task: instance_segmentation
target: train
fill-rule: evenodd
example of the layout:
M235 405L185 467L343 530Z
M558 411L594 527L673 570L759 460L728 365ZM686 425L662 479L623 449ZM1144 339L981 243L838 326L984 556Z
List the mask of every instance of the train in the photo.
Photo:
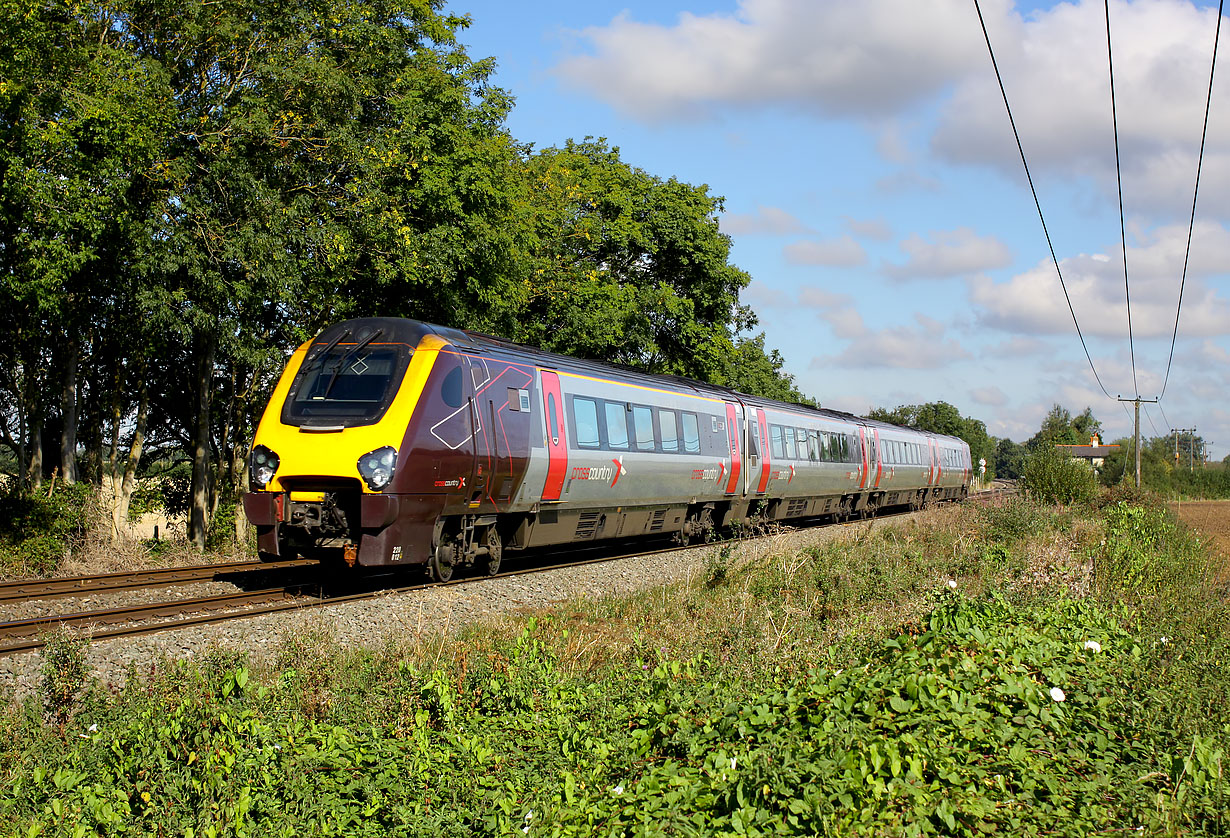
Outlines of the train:
M249 455L249 490L242 498L246 517L256 528L258 554L266 561L295 557L335 557L354 569L422 566L433 579L446 581L462 566L495 575L507 551L636 536L670 536L684 545L735 528L826 517L842 520L886 509L968 497L973 474L969 446L959 438L886 424L843 412L771 400L696 381L561 355L484 334L399 318L367 317L333 324L293 352L259 422Z

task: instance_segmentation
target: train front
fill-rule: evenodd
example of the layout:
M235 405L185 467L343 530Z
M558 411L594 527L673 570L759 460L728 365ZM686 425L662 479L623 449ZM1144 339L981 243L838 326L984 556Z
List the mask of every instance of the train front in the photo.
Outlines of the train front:
M440 349L448 344L424 323L390 318L363 318L333 325L295 352L281 377L258 426L249 460L249 491L242 500L246 516L257 529L259 555L264 561L299 556L319 558L337 557L352 566L397 564L425 558L407 555L406 544L431 541L439 499L407 496L399 491L399 471L405 471L405 435Z

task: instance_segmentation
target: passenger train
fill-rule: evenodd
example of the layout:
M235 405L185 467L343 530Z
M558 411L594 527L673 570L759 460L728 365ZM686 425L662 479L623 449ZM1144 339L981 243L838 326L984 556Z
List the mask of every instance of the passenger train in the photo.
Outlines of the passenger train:
M485 335L403 319L363 318L335 324L292 354L261 419L250 454L250 488L243 500L246 516L256 527L261 558L336 555L352 567L424 566L435 579L448 580L458 566L475 565L494 575L506 550L643 535L673 535L682 543L740 525L828 516L872 515L876 509L967 497L972 476L969 447L959 438L912 430L839 412L773 401L682 378L654 375L542 351Z

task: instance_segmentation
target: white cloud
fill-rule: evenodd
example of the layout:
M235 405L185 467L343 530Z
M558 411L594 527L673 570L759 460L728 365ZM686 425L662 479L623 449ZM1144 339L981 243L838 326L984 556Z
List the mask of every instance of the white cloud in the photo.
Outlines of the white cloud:
M968 279L969 297L976 308L979 325L1022 334L1070 334L1074 327L1053 263L1045 261L1003 283L983 275ZM1128 247L1133 335L1138 338L1164 338L1172 335L1187 231L1186 225L1174 225L1153 230L1140 244ZM1084 335L1120 339L1128 337L1122 255L1117 247L1098 254L1081 254L1061 260L1060 265L1076 315ZM1208 223L1196 225L1180 323L1180 337L1203 337L1230 334L1230 302L1201 279L1230 265L1230 232L1218 225Z
M1119 135L1126 211L1171 214L1190 206L1208 84L1216 11L1179 0L1120 0L1110 3ZM1024 148L1033 173L1095 179L1106 194L1116 194L1114 140L1108 81L1105 8L1099 0L1079 0L1032 13L1027 22L1015 17L988 21L988 29ZM951 161L990 165L1023 182L1023 170L989 57L984 56L983 65L963 78L945 104L931 144L934 152ZM1225 182L1230 170L1230 87L1215 84L1204 177L1210 183ZM1202 199L1209 207L1230 208L1225 190L1208 190Z
M814 358L809 364L809 369L823 369L835 366L858 369L883 368L918 370L931 370L945 367L953 362L970 358L970 353L955 340L944 338L944 326L937 321L922 315L916 315L917 327L902 325L869 332L864 326L857 334L849 335L854 339L840 355Z
M721 216L720 225L722 232L731 235L748 235L759 234L780 235L806 233L810 230L801 220L783 209L767 206L759 206L755 212L750 214L727 213Z
M976 403L993 407L1003 407L1008 403L1009 399L1006 393L997 386L993 385L974 388L970 391L970 398Z
M932 231L930 241L915 233L902 242L900 248L909 256L905 264L886 264L883 273L895 279L932 278L951 278L1007 266L1011 263L1012 257L1008 247L995 237L980 237L968 226L949 231Z
M804 240L786 245L783 249L783 254L789 263L799 265L813 265L850 267L864 264L867 260L867 254L863 247L850 235L846 234L837 238L824 240Z
M882 218L866 219L855 219L846 215L845 220L847 228L856 236L877 241L889 241L893 235L891 226Z
M800 291L798 301L801 306L812 308L827 309L849 305L852 298L847 294L831 292L819 288L807 287Z
M741 303L751 305L754 310L761 307L771 307L778 308L790 306L789 296L783 291L768 285L764 281L752 280L740 296Z
M777 104L798 105L825 114L859 117L888 115L937 94L985 61L977 35L977 23L964 0L850 2L846 0L740 0L736 12L699 15L684 12L672 26L638 23L623 12L604 27L590 27L579 33L592 47L591 54L566 58L555 71L568 82L586 89L626 113L649 120L705 117L722 105L760 107ZM1004 18L1003 1L985 4L993 22Z

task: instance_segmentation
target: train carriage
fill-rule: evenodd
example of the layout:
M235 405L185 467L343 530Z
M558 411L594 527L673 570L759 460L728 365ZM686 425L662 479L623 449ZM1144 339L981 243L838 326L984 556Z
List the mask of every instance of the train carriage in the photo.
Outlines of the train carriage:
M275 389L255 435L244 511L256 527L261 557L337 555L353 566L425 565L436 578L448 578L459 564L479 564L494 574L506 550L635 535L672 534L682 542L744 522L874 513L877 508L966 496L971 475L968 447L959 439L892 426L833 411L779 403L680 378L652 375L562 356L478 334L393 318L363 318L334 325L295 351Z

